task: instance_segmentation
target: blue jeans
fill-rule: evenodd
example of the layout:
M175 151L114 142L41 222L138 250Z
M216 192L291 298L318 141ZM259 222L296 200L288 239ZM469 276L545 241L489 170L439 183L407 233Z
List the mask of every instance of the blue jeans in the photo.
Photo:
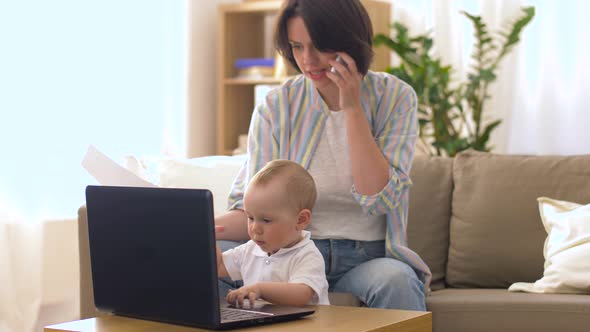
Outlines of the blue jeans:
M405 263L394 259L385 257L385 241L371 241L331 240L313 240L324 258L326 266L326 274L331 292L341 292L353 294L369 307L376 308L402 309L424 311L426 310L424 284L420 281L412 268Z
M385 257L385 241L324 240L313 240L325 259L326 275L329 285L329 291L349 293L353 294L369 307L378 308L400 309L426 311L424 285L418 278L410 266L400 261ZM219 296L225 296L229 290L242 287L241 281L235 282L226 277L219 281ZM241 244L233 241L217 241L222 252Z

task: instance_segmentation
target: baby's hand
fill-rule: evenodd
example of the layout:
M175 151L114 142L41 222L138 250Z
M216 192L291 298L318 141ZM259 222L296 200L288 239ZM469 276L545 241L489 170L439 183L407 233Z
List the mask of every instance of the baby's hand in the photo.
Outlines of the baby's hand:
M226 299L228 303L234 305L239 308L244 308L244 299L248 300L250 308L254 308L255 302L261 295L260 290L257 284L252 284L254 285L245 286L235 290L229 292Z

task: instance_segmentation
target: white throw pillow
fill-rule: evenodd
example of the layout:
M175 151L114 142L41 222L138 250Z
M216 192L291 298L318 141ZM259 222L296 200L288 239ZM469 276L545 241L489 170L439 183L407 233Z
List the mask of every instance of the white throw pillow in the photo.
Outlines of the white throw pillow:
M543 252L545 259L543 278L533 283L515 283L509 287L509 291L520 291L538 293L562 293L585 294L590 293L590 204L584 205L542 197L538 198L541 219L548 234L546 239Z
M144 157L140 158L141 172L145 179L161 187L182 188L191 188L208 189L212 192L214 200L214 213L216 216L227 211L228 203L228 196L235 177L246 158L245 154L235 156L212 156L189 159L179 159L156 157Z

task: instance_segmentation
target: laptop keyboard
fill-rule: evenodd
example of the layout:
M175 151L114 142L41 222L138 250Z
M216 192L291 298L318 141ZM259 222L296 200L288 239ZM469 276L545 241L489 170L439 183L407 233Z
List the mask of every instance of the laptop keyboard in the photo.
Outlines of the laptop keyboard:
M220 308L221 316L221 321L223 322L232 321L236 321L261 318L272 316L274 314L246 310L242 309L232 308Z

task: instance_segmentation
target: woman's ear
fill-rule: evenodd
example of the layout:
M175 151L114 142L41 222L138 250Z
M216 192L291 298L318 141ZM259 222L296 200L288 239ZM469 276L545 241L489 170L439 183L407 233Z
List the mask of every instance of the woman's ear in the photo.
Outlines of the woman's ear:
M309 224L311 220L311 211L308 209L303 209L299 212L296 225L296 230L300 231L305 229Z

